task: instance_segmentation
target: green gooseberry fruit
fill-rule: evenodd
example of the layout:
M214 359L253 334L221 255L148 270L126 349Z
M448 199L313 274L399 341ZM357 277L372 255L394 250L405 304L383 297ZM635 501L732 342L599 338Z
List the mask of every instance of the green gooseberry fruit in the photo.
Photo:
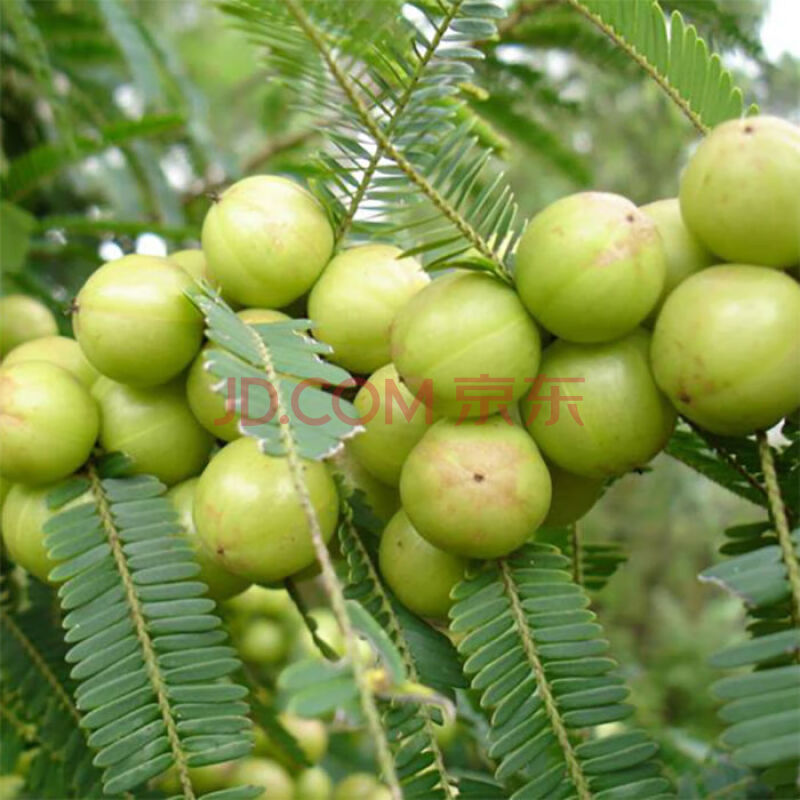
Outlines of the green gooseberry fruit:
M13 294L0 297L0 357L4 357L9 352L23 343L41 337L58 335L58 327L55 317L48 307L40 301L30 296L18 294Z
M312 767L303 770L297 776L295 780L295 791L294 800L331 800L333 789L333 782L331 778L325 770L319 767Z
M56 365L68 371L89 390L100 374L88 360L76 340L63 336L46 336L23 343L10 351L3 361L3 366L8 366L29 361L45 361Z
M2 511L5 500L13 484L9 481L1 476L0 477L0 535L2 532Z
M194 516L199 537L207 551L227 570L258 583L269 583L283 579L309 566L316 558L307 519L294 486L287 458L264 455L255 440L244 437L227 445L213 457L201 476L196 492ZM325 542L330 540L338 520L339 500L333 479L323 463L303 459L303 478Z
M215 437L229 442L242 436L240 428L241 416L235 409L235 396L230 398L225 394L219 394L212 388L220 384L225 385L225 381L214 375L205 368L205 360L210 350L216 349L214 344L207 344L195 358L187 375L186 388L187 400L193 414L203 427ZM270 309L257 309L253 308L240 311L236 314L247 324L255 324L285 321L290 318L281 312ZM247 391L263 391L260 387L256 386ZM240 392L240 386L234 385L234 392Z
M240 180L227 189L208 211L202 228L202 243L209 270L226 295L246 306L282 307L306 293L312 286L331 257L334 243L333 231L323 208L312 195L293 181L276 176L258 175Z
M574 474L600 479L620 475L645 464L665 446L672 432L676 417L674 409L658 388L651 372L648 354L651 337L643 329L637 330L616 342L588 345L574 344L559 340L544 350L540 376L575 381L561 385L555 382L548 391L545 382L534 396L532 389L521 404L522 416L529 431L549 461ZM552 400L554 389L561 398L580 398L575 400Z
M666 272L665 251L655 223L626 198L611 193L585 192L565 197L549 205L529 222L519 243L515 264L515 279L518 292L525 306L542 325L557 336L569 341L586 343L609 341L621 337L639 325L652 310L661 294Z
M248 785L260 787L264 790L259 796L265 800L294 800L294 784L288 772L279 764L271 759L249 757L243 759L238 762L231 777L230 786L244 786Z
M282 626L274 621L262 618L252 620L246 625L238 641L238 648L241 658L248 662L256 664L277 664L284 660L288 654L289 644Z
M671 198L653 202L640 207L640 211L647 215L656 225L663 243L666 261L666 271L664 285L655 306L643 324L652 327L664 301L677 286L692 274L716 263L716 259L686 226L681 215L678 198Z
M53 483L73 473L89 458L98 435L99 417L97 405L85 387L71 374L61 367L43 361L31 361L0 367L0 474L11 481L33 484Z
M2 535L6 553L17 564L43 582L47 582L49 572L58 564L48 556L44 542L45 538L44 525L52 518L63 511L85 503L92 498L88 492L58 508L51 508L47 501L48 496L58 485L32 486L24 484L14 484L7 493L2 512Z
M422 617L445 618L452 604L450 592L456 584L463 580L467 564L466 559L446 552L431 544L416 531L405 512L401 509L394 516L384 530L380 541L379 554L379 565L381 573L396 596L407 608Z
M242 593L228 599L226 606L236 616L246 621L254 617L265 616L279 619L291 615L294 605L286 589L271 589L253 584Z
M169 486L185 480L200 473L207 461L213 444L213 438L194 418L186 401L184 383L181 378L157 387L139 388L118 383L102 376L94 385L92 393L99 403L101 411L100 442L106 452L122 451L133 460L132 470L136 473L153 475Z
M482 423L442 420L433 425L409 455L403 467L400 484L402 505L415 529L431 544L447 552L471 558L487 559L505 556L521 546L536 530L547 514L551 493L550 475L536 445L524 429L509 423L502 417L494 416Z
M335 788L333 800L382 800L383 795L379 794L385 787L378 781L376 777L368 773L353 773L342 780ZM392 795L386 795L390 799Z
M386 485L371 474L359 461L354 454L353 441L351 440L332 458L330 463L333 473L340 477L344 493L348 497L356 490L360 490L364 495L364 499L376 516L382 523L386 523L400 507L399 493L395 487Z
M434 421L432 408L413 395L401 380L393 364L388 364L379 369L361 386L354 400L354 405L362 420L364 431L352 439L349 444L354 456L365 469L386 485L395 486L399 484L402 466L408 455Z
M249 582L224 570L213 558L209 557L199 543L193 517L194 499L198 478L192 478L178 484L168 491L166 496L170 499L178 515L184 534L194 549L196 558L202 570L196 578L207 585L209 596L219 603L243 592L249 587Z
M546 526L558 527L572 524L588 513L603 493L605 480L596 478L589 478L571 473L553 464L548 464L552 485L551 505L547 516L542 524Z
M656 324L651 353L655 380L681 413L700 426L716 434L742 436L771 427L800 404L800 338L797 333L800 316L800 286L785 273L747 265L723 265L704 270L681 284L668 299Z
M329 739L327 728L323 722L317 719L302 717L285 712L279 715L278 719L281 724L295 740L311 764L316 764L320 762L327 752ZM299 765L289 758L285 750L280 744L266 733L255 749L258 754L268 756L275 759L291 770L296 770Z
M193 248L174 252L168 255L169 260L176 263L196 281L206 280L215 290L219 291L220 295L225 302L235 310L240 306L220 290L219 283L215 279L209 270L205 255L201 248Z
M430 391L434 410L449 416L487 416L513 404L526 390L526 380L536 375L541 352L540 337L535 323L523 306L513 289L488 274L457 270L435 280L411 299L396 315L392 331L392 359L397 371L412 393L430 403Z
M139 255L128 255L104 265L91 275L78 294L73 315L73 328L77 339L88 360L104 375L119 382L139 386L153 386L165 383L182 371L192 360L200 348L203 336L203 318L185 294L194 284L190 276L176 264L165 258Z
M308 299L308 315L313 320L315 337L332 346L334 351L329 359L353 372L370 373L390 361L390 329L395 316L402 306L429 283L430 279L416 259L402 256L400 248L376 243L357 247L339 253L328 264L312 289Z
M730 120L716 127L700 144L690 160L682 176L679 195L682 215L689 229L714 253L726 261L773 267L790 267L800 260L800 126L770 115Z

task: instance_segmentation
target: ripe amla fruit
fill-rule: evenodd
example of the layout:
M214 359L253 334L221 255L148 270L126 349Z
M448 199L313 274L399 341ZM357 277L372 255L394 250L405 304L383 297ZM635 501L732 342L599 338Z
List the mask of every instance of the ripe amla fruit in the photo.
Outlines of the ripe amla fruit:
M73 473L88 459L98 435L99 425L98 407L86 388L71 374L62 368L43 361L31 361L0 368L0 474L11 481L32 484L52 483Z
M193 414L203 427L215 437L229 442L243 435L240 429L241 415L235 411L237 395L244 389L239 381L233 383L234 396L229 397L227 393L221 394L213 389L219 384L226 385L226 381L216 376L206 369L205 361L209 351L216 349L214 344L209 343L202 349L193 362L188 374L186 384L187 400ZM270 309L253 309L240 310L236 315L247 324L269 323L288 320L290 318L281 312ZM249 398L250 392L266 392L266 388L256 385L247 388Z
M169 260L177 264L192 277L199 281L206 280L215 290L219 291L219 285L208 267L205 255L201 248L192 248L173 252L168 255ZM222 292L219 293L222 299L234 308L240 307Z
M51 508L47 501L48 496L58 485L32 486L21 484L14 484L10 489L3 504L2 517L2 536L6 552L13 561L41 581L47 582L49 572L58 564L48 556L44 542L45 538L44 525L55 516L63 511L81 505L92 499L88 492L58 508Z
M659 298L645 322L648 327L652 326L665 300L677 286L692 274L717 262L715 258L686 226L681 215L678 198L672 198L654 202L640 207L640 211L647 215L655 224L658 229L664 248L666 263L665 281Z
M200 347L203 335L203 318L184 293L195 284L190 276L178 265L164 258L140 255L128 255L104 265L91 275L78 294L72 319L75 336L88 359L103 375L122 383L139 386L153 386L165 383L183 370L195 356Z
M800 127L777 117L759 116L727 121L714 129L700 144L690 160L682 176L679 195L682 215L688 227L711 251L726 261L774 267L790 267L800 261Z
M339 476L343 493L346 497L350 497L355 490L360 490L364 494L364 499L379 521L385 524L394 514L400 506L399 493L395 487L384 484L370 473L358 460L354 455L352 444L354 440L349 440L344 446L330 461L330 467L333 473Z
M35 298L19 294L12 294L0 298L0 357L4 356L22 343L41 337L58 335L58 330L56 319L48 307Z
M377 244L357 247L341 252L331 260L314 286L308 298L308 315L313 320L315 337L332 346L334 351L329 359L353 372L369 373L390 362L390 329L395 316L402 306L430 282L420 263L412 257L401 258L402 250L393 246Z
M229 786L233 787L250 785L264 789L260 797L264 800L294 800L294 787L292 779L286 770L278 763L269 759L250 757L238 761L233 769Z
M447 552L471 558L489 559L502 557L516 549L533 534L547 514L551 497L551 479L537 446L523 428L508 423L502 416L494 416L482 422L442 420L430 428L410 454L402 470L400 489L403 508L417 532L433 545Z
M388 788L379 782L376 777L368 773L353 773L342 780L335 788L333 800L391 800L392 796Z
M87 359L76 340L63 336L47 336L25 342L12 350L3 361L3 367L15 364L32 361L45 361L56 365L68 371L89 390L100 374Z
M311 565L316 560L310 529L291 476L287 458L262 454L255 440L245 437L230 443L214 456L200 477L195 496L195 522L199 537L207 551L223 568L257 583L268 583L281 580ZM339 502L334 482L325 464L303 459L303 476L325 543L332 537L338 517Z
M392 332L392 359L397 371L413 394L432 404L435 411L448 416L488 416L522 396L526 389L525 380L536 375L541 351L540 336L535 323L523 306L513 289L488 274L457 270L434 281L410 300L395 317Z
M325 770L320 767L313 767L301 771L296 777L295 782L295 790L294 800L331 800L333 789L333 781Z
M522 417L529 431L549 461L574 474L597 479L621 475L646 463L662 449L670 437L676 418L675 411L657 386L650 369L649 358L650 336L641 328L622 339L606 344L581 345L558 340L544 351L541 367L541 375L575 382L533 387L521 404ZM552 400L554 388L558 390L558 396L577 399Z
M93 387L92 393L99 403L101 411L100 443L107 452L121 451L133 459L132 472L153 475L167 485L175 484L200 473L207 461L214 439L195 419L186 403L184 382L180 378L158 387L140 388L125 385L101 376Z
M446 552L431 544L416 531L405 512L400 509L386 527L381 537L379 552L379 564L381 573L396 596L408 609L423 617L445 618L453 602L450 598L451 589L463 579L467 565L466 559Z
M433 422L434 416L431 407L412 394L401 380L393 364L388 364L375 372L360 388L354 400L354 405L360 416L364 431L353 438L349 444L354 456L367 471L389 486L397 486L405 459Z
M311 194L292 181L281 177L261 175L246 178L230 186L211 207L203 223L202 243L209 270L227 296L246 306L281 307L300 297L310 289L331 257L334 241L333 231L323 208Z
M770 427L800 405L800 286L784 273L746 265L723 265L704 270L683 283L667 300L656 324L651 353L655 379L682 414L710 432L722 435L745 435Z
M661 293L666 273L664 248L655 223L626 198L611 193L585 192L562 198L544 209L529 222L519 243L515 264L516 287L525 306L542 325L557 336L572 342L601 342L613 340L631 331L651 312Z
M602 494L605 484L605 480L594 478L589 478L568 472L553 464L547 464L551 478L552 486L551 505L543 524L555 527L569 525L575 522L588 513Z
M217 601L226 600L248 589L249 582L224 570L215 560L206 553L199 543L193 517L194 500L198 479L192 478L177 485L168 491L166 496L172 503L176 511L185 536L195 552L195 557L201 568L196 578L207 585L209 596Z

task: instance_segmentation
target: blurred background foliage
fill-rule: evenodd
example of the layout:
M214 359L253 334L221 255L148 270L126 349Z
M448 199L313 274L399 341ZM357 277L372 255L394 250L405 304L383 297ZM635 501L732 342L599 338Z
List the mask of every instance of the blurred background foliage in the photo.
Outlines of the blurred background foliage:
M100 261L134 250L158 254L196 242L210 193L245 174L278 171L311 178L309 154L318 146L325 121L292 111L287 90L265 73L256 50L213 2L182 0L3 0L1 96L3 197L27 214L4 207L4 237L33 232L26 260L3 261L3 292L25 290L65 312L76 289ZM476 115L476 130L506 161L525 218L558 196L590 187L621 193L640 203L675 195L680 171L697 133L643 73L596 30L556 0L522 0L512 4L498 40L484 42L476 86L465 86L463 98ZM587 541L619 541L629 558L596 600L617 657L628 671L641 722L662 736L674 765L702 764L720 728L707 688L714 678L707 657L742 632L740 604L695 577L714 560L725 526L760 518L755 509L662 455L648 472L619 480L581 525ZM734 70L748 102L757 102L763 111L797 119L800 112L800 59L788 54L769 60L759 36L770 11L769 0L668 0L663 8L682 12ZM708 796L714 779L705 766L696 786L684 785L681 797Z

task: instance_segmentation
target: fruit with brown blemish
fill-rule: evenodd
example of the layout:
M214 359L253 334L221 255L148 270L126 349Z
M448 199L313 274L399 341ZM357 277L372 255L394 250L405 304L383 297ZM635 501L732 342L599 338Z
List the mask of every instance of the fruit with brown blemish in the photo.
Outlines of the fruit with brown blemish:
M672 432L676 417L675 410L656 384L649 363L650 335L641 328L615 342L599 344L575 344L560 340L549 346L543 354L541 374L572 381L559 384L543 383L534 396L533 388L520 405L526 426L548 460L569 472L586 477L600 479L621 475L645 464L665 446ZM555 410L551 398L553 387L560 395L578 399L557 401Z
M88 459L97 438L99 427L98 407L84 385L63 368L43 361L31 361L0 367L0 473L10 481L34 484L52 483L73 473Z
M28 361L46 361L67 370L83 384L87 389L91 387L100 374L88 360L76 340L63 336L45 336L25 342L12 350L3 361L3 366L7 366Z
M30 296L18 294L11 294L0 298L0 357L4 356L22 343L42 337L58 335L58 327L55 317L48 307L38 300Z
M532 536L547 514L551 497L551 480L546 466L536 445L523 428L509 424L502 416L493 416L484 421L466 421L442 420L433 425L408 456L401 475L400 490L403 508L417 532L433 545L447 552L469 558L500 558L516 549Z
M654 375L657 382L681 413L700 426L715 434L741 436L769 428L800 405L800 337L797 330L800 317L800 286L783 272L745 265L723 265L704 270L681 284L667 300L656 324L651 350Z
M611 193L585 192L562 198L544 209L529 222L520 241L515 261L515 282L521 299L530 312L548 331L568 341L590 343L610 341L628 333L641 323L653 309L661 294L666 274L665 252L656 224L626 198Z
M255 440L242 437L229 444L213 457L201 476L196 490L194 514L198 535L206 552L226 570L258 583L269 583L283 579L311 565L315 558L309 523L291 477L287 458L262 454ZM333 479L323 462L302 460L303 476L324 542L330 541L338 518L339 501Z
M716 127L700 144L690 160L682 176L679 195L682 215L689 229L714 253L725 261L782 268L798 264L800 258L800 126L770 115L730 120Z

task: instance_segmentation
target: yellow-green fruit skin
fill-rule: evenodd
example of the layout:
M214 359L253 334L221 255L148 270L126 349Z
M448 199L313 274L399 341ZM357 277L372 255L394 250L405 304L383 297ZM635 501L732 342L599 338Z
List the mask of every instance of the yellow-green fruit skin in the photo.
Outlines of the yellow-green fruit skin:
M410 454L402 470L400 489L403 508L417 532L433 545L447 552L469 558L489 559L505 556L523 544L535 531L547 514L551 493L550 475L537 447L525 430L496 415L481 424L441 420L431 427Z
M714 129L700 144L690 160L682 176L679 194L682 216L688 227L710 250L725 261L781 268L796 265L800 258L800 126L772 116L759 116L727 121Z
M192 478L178 484L168 491L167 495L176 511L185 536L192 546L201 569L197 577L208 586L208 593L210 597L219 602L235 596L249 587L249 582L224 570L214 559L207 555L199 543L193 517L194 499L198 478Z
M529 222L520 240L515 263L515 282L522 301L531 313L547 330L568 341L588 343L609 341L621 337L639 325L652 310L662 291L666 273L664 248L655 223L626 198L611 193L585 192L562 198L544 209Z
M205 280L216 290L219 291L219 287L218 283L209 269L204 253L201 248L193 248L174 252L168 255L169 260L177 264L194 279L198 281ZM239 308L239 304L234 301L223 293L220 292L222 299L235 309Z
M294 800L331 800L333 792L333 784L332 780L325 770L319 767L313 767L304 770L297 775L295 782L295 791Z
M327 752L329 739L327 729L324 723L318 719L306 718L284 712L279 715L279 722L292 736L311 764L316 764L320 762ZM295 770L298 766L288 755L278 742L265 733L262 739L256 743L256 753L276 759L289 769Z
M287 458L262 455L254 439L242 438L227 445L212 459L200 478L195 497L195 522L200 539L207 552L229 571L258 583L268 583L283 579L309 566L316 559L310 531L291 477ZM324 463L303 460L304 476L312 505L316 512L323 538L327 542L332 536L338 517L338 498L334 481Z
M274 621L266 619L256 619L246 625L237 642L240 657L245 661L256 664L277 664L287 657L289 646L289 642L282 626Z
M330 465L334 474L340 477L345 495L350 496L356 490L363 492L366 503L382 523L388 522L400 506L400 498L396 487L387 485L379 480L364 467L355 456L353 450L353 440L349 440L344 446L331 460Z
M601 479L589 478L568 472L553 464L548 464L552 485L551 505L543 524L554 527L572 524L588 513L602 494L605 481Z
M559 405L558 420L550 424L552 413L550 400L533 402L529 393L521 404L522 417L529 431L549 461L574 474L600 479L620 475L645 464L663 448L672 433L676 417L675 410L657 386L651 371L648 356L650 337L646 331L638 329L626 337L611 343L583 345L557 341L545 350L540 371L542 375L584 380L560 385L560 394L581 397L573 402L582 426L573 417L564 400ZM537 396L550 397L549 385L544 383ZM535 406L540 409L534 417Z
M72 321L76 338L89 361L104 375L119 382L143 387L163 384L177 375L189 364L199 350L203 335L203 318L184 293L194 285L194 281L181 267L165 258L137 255L128 255L104 265L91 275L78 294Z
M210 209L203 223L202 242L209 270L226 295L246 306L281 307L300 297L310 289L331 257L334 241L333 231L322 207L311 194L292 181L281 177L261 175L246 178L232 185Z
M505 400L489 402L484 410L479 401L461 402L458 390L466 388L473 394L484 395L485 391L476 392L456 379L470 379L480 386L487 385L486 378L510 380L513 398L520 398L526 389L526 379L535 377L541 353L541 344L538 328L512 289L489 275L473 272L455 271L434 281L410 300L398 313L392 327L392 359L396 369L414 395L424 397L427 385L432 389L434 410L449 416L459 416L465 407L468 416L481 416L497 412Z
M98 435L99 417L97 405L85 387L71 374L62 368L46 362L31 361L0 368L0 473L10 481L32 484L52 483L73 473L88 459Z
M0 535L2 532L2 510L7 496L13 484L1 476L0 477Z
M408 455L434 421L434 415L432 409L409 391L403 383L393 364L388 364L374 372L356 394L354 405L362 420L364 431L353 438L350 443L350 449L357 460L369 473L388 486L398 486L403 463Z
M195 417L206 430L216 438L229 442L240 437L242 433L240 429L241 415L234 410L236 395L242 390L238 381L234 385L234 397L228 398L226 389L222 395L214 391L214 386L221 383L225 387L225 381L212 374L205 366L205 361L210 351L216 349L213 344L208 344L197 355L188 372L186 384L187 401ZM276 310L252 308L240 311L236 314L247 324L269 323L289 320L288 316ZM259 386L254 386L247 391L265 393L266 389ZM227 419L232 410L233 416Z
M249 785L263 788L263 793L258 796L264 800L294 800L294 785L291 777L281 765L274 761L262 758L250 757L243 759L236 764L231 777L230 786L244 786Z
M23 343L12 350L3 360L3 366L7 366L28 361L45 361L56 365L68 371L82 383L87 389L91 387L100 374L88 360L76 340L63 336L46 336Z
M659 385L682 414L710 432L722 435L743 436L771 427L800 404L800 286L784 273L747 265L723 265L704 270L680 285L666 302L655 327L651 351L654 374Z
M402 251L394 246L377 244L357 247L342 252L331 260L310 293L308 301L308 315L313 320L315 337L332 346L334 351L330 359L352 372L369 373L390 362L390 329L395 316L402 306L431 281L415 258L400 258Z
M665 300L678 285L691 275L716 263L715 257L686 226L681 215L678 198L671 198L654 202L640 207L640 211L647 215L655 224L661 237L666 261L666 271L664 285L655 306L643 324L652 327Z
M345 778L336 786L333 796L333 800L391 800L391 795L385 787L372 775L368 773L353 773Z
M153 475L169 486L198 475L206 464L214 439L194 418L186 401L184 382L178 379L158 387L140 388L129 386L101 377L94 385L92 393L99 403L101 411L100 443L106 452L121 451L133 459L132 472Z
M17 294L12 294L0 298L0 358L23 343L38 338L48 336L54 336L58 334L58 327L54 316L48 307L38 300L29 296Z
M10 489L3 504L2 517L2 526L3 543L7 554L18 565L43 582L47 582L49 572L58 564L48 556L44 543L45 535L43 530L45 523L62 511L84 503L90 499L87 493L57 509L52 509L48 506L47 497L56 488L57 484L42 486L31 486L23 484L14 484Z
M379 550L379 564L381 573L396 596L408 609L423 617L445 618L453 602L450 598L451 589L463 579L467 564L466 559L446 552L432 545L417 532L404 511L400 509L382 532Z

